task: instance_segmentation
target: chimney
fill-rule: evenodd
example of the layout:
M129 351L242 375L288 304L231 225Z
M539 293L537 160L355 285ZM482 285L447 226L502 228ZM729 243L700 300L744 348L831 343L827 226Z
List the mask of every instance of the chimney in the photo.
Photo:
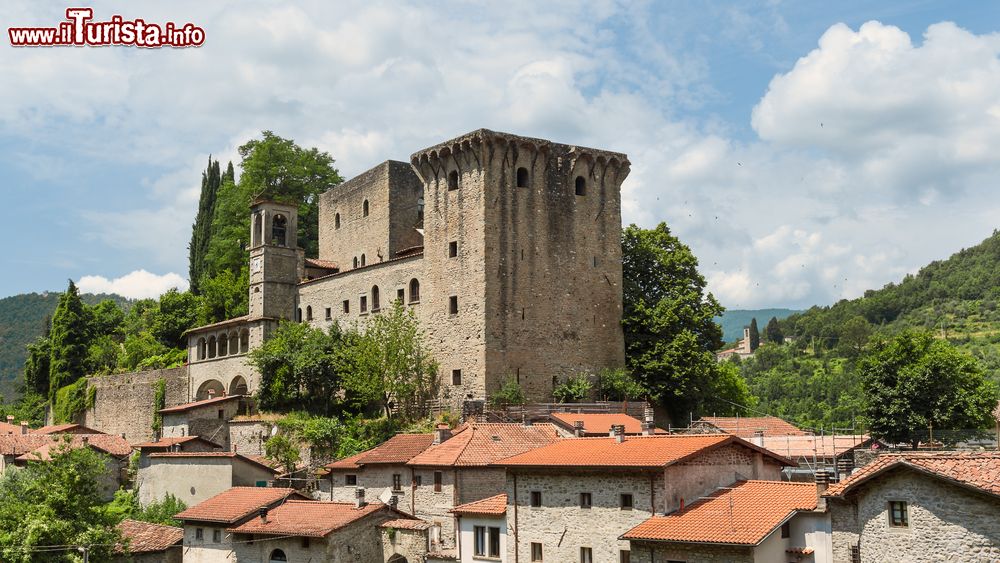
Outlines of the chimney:
M24 435L28 434L29 427L28 426L28 422L26 421L22 421L20 422L21 434Z
M260 519L262 523L266 524L268 520L268 511L269 511L268 507L264 506L259 508L258 513Z
M388 503L391 508L397 508L398 506L399 497L395 495L394 495L389 498L389 503Z
M611 428L612 435L614 436L617 443L622 443L625 438L625 429L624 425L613 425Z
M365 498L365 489L362 487L358 487L356 489L355 508L361 508L366 505Z
M213 389L208 389L207 393L208 395L208 399L213 399L215 394L215 390Z
M579 420L574 422L574 435L577 437L584 437L585 431L584 421Z
M654 415L652 407L647 406L644 410L644 418L642 424L642 435L650 435L654 434L655 430Z
M764 431L762 430L756 430L749 441L755 445L763 447L763 443Z
M9 424L13 424L15 417L12 415L7 415L6 418L7 423Z
M817 493L817 509L825 510L826 506L826 501L823 495L826 491L828 487L830 477L828 473L825 469L817 469L815 473L815 477Z
M85 435L84 434L81 438L81 441L84 446L88 445L89 443L89 436Z
M434 433L433 444L436 445L444 442L448 440L452 435L451 429L448 424L443 423L436 425Z

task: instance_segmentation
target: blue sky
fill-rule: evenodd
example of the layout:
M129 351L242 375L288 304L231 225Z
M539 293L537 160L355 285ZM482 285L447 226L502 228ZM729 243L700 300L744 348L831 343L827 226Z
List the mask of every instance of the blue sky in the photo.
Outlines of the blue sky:
M95 16L197 23L206 30L206 44L198 49L70 48L16 49L0 42L0 166L7 205L0 295L62 289L71 277L87 289L146 296L185 282L187 249L201 172L209 155L236 160L235 148L264 129L331 152L346 177L475 128L484 127L627 152L634 164L624 189L623 220L649 226L664 220L696 253L713 292L730 308L824 305L884 284L989 236L1000 216L994 185L1000 171L1000 5L968 2L667 2L519 3L222 2L94 3ZM0 8L4 26L55 25L66 6L33 2L5 2Z

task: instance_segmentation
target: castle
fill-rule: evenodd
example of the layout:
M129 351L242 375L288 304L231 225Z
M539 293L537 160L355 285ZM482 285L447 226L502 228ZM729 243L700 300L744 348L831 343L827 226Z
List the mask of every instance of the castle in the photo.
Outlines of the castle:
M556 384L572 374L623 365L621 220L620 187L630 168L625 154L568 145L481 129L412 154L409 162L387 161L322 194L319 203L319 258L305 258L296 241L297 207L270 201L256 201L251 208L249 314L188 331L190 400L255 392L261 380L247 362L247 352L263 343L281 320L293 320L324 328L333 323L362 323L397 299L414 310L439 368L441 395L453 404L487 398L508 376L516 379L530 400L547 400Z

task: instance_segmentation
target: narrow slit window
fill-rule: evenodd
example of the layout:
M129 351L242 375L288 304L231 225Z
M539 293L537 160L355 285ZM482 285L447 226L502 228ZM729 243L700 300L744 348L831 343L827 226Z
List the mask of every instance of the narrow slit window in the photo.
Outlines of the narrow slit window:
M458 245L457 241L450 241L449 244L448 257L451 258L457 257L458 251Z
M458 296L449 296L449 315L458 315Z
M340 213L336 213L335 216L335 229L339 229L341 225L340 217Z
M528 182L529 178L527 169L523 167L518 167L516 174L516 185L523 188L528 187Z
M363 217L368 217L369 215L369 202L368 200L364 200L363 205Z
M350 312L350 304L349 300L344 300L342 303L343 314L349 314Z
M577 176L575 182L575 194L578 196L582 196L586 195L586 179L582 176Z
M325 311L325 320L331 320L332 318L332 308L326 306Z
M452 369L452 384L457 386L462 384L462 369Z
M380 310L380 294L379 289L376 285L371 288L371 297L372 301L371 303L373 312L376 312Z
M310 321L313 320L313 313L312 308L311 306L307 306L306 311L306 320Z
M410 280L409 287L409 293L410 291L409 301L411 304L420 302L420 285L418 280L415 278Z
M459 177L457 171L451 171L448 176L448 190L457 190L459 186Z

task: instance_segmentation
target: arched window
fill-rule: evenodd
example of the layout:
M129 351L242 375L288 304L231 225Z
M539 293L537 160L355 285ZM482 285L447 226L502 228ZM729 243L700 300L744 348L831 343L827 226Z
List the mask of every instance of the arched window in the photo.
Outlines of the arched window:
M359 258L355 257L353 259L353 268L358 268L359 264L358 259Z
M451 171L448 176L448 190L454 190L458 189L459 185L459 177L457 171Z
M575 182L575 192L577 196L584 196L586 193L586 179L582 176L577 176Z
M253 240L252 243L253 246L258 246L262 244L262 229L263 231L262 222L262 214L259 213L255 215L254 222Z
M312 308L311 306L307 306L306 311L306 320L310 321L313 320L313 313Z
M228 339L226 335L222 334L218 340L218 354L220 357L228 355Z
M245 329L240 333L240 353L244 354L248 352L249 344L249 331Z
M409 285L409 303L415 303L419 302L420 296L420 290L419 281L415 278L410 280Z
M363 217L368 217L369 213L369 202L368 200L364 200L363 205Z
M341 214L337 213L335 215L335 229L339 229L340 227L340 215Z
M281 246L287 246L286 236L287 226L287 220L283 215L277 214L272 220L272 235L271 233L272 243Z
M372 311L378 311L380 308L380 299L379 290L378 286L373 286L371 290L371 299Z
M243 376L237 375L230 384L229 395L233 396L242 395L248 395L248 387L245 379Z
M519 167L516 172L516 183L517 187L528 187L528 170L523 167Z
M364 267L366 264L366 258L365 254L362 254L360 259L360 263L361 267Z
M276 549L271 552L269 559L269 563L282 563L288 561L286 556L284 552L280 549Z
M209 339L207 344L208 348L208 358L215 358L217 350L217 342L215 336L211 336Z
M197 345L197 360L204 360L206 356L206 340L203 338L199 338Z
M302 320L302 309L301 307L296 309L296 320L297 322L301 322Z
M229 350L229 354L235 354L239 353L239 336L235 331L229 334L229 345L228 343Z

